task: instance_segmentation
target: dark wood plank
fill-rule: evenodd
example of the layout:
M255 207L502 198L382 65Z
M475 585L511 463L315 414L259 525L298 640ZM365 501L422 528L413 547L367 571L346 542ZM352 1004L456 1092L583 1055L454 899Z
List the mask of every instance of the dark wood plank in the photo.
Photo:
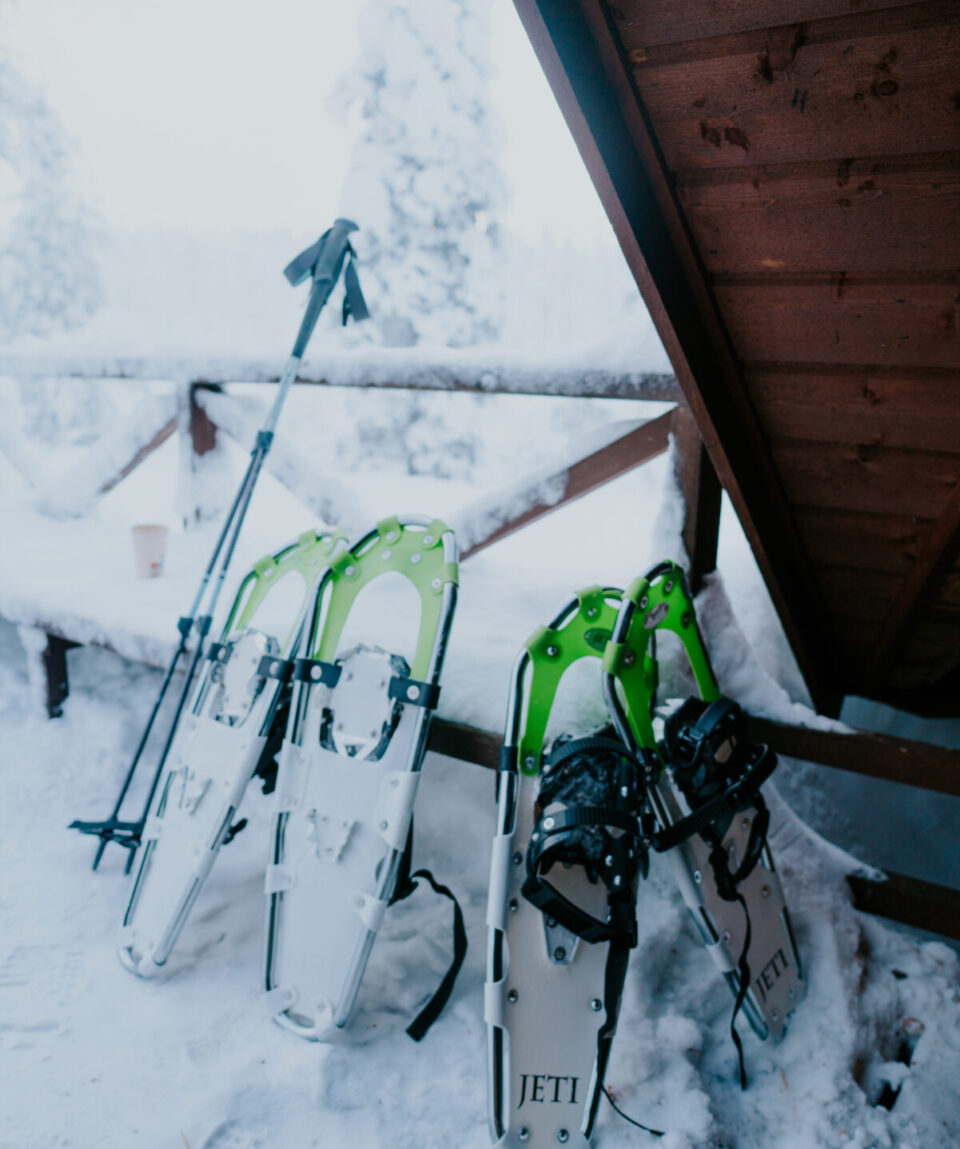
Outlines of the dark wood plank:
M801 165L749 169L742 181L678 180L679 197L709 272L737 273L770 270L786 271L865 272L955 271L960 265L960 155L953 153L948 157L932 159L930 168L904 170L882 161L858 161L853 170L838 175L836 164L803 172Z
M562 484L562 494L556 501L546 502L538 501L520 514L503 523L484 538L471 544L460 556L464 560L535 521L630 471L667 450L675 408L633 430L610 444L571 465L548 480L551 489ZM538 495L544 487L544 476L537 476L531 482L532 490ZM515 492L523 497L526 490L521 481Z
M746 361L868 365L890 367L930 367L955 369L960 361L960 286L955 282L919 282L824 279L782 281L774 276L727 279L715 284L715 294L739 355Z
M900 585L883 619L879 635L871 653L869 669L870 681L880 684L889 672L894 661L911 634L918 619L939 589L945 590L940 602L957 604L953 599L957 584L947 588L942 585L960 550L960 482L951 493L937 518L922 539L916 562Z
M431 723L428 742L428 749L436 753L445 755L459 760L495 770L499 767L500 753L503 742L502 737L494 733L463 724L436 718Z
M922 742L905 740L867 732L844 733L819 730L752 716L747 720L750 739L767 744L779 755L898 783L960 796L960 751Z
M823 507L795 507L794 516L811 558L817 565L832 565L880 571L903 576L915 562L920 538L926 526L925 521L912 516L881 514L865 514Z
M767 368L751 364L744 375L764 428L771 439L801 439L810 442L841 442L954 453L960 446L960 379L956 371L901 371L872 367L839 369L817 364L811 367L783 365Z
M690 169L833 159L840 165L851 157L870 155L901 155L955 149L960 145L960 116L956 107L956 62L960 48L960 21L944 25L813 44L798 43L795 55L783 52L776 68L755 46L744 43L742 53L685 60L656 66L635 58L632 71L670 169L677 172ZM957 5L947 8L957 21Z
M765 0L761 5L753 0L659 0L617 0L609 6L619 29L632 49L641 49L645 45L669 44L743 32L777 30L778 26L852 14L861 15L871 11L902 6L904 0Z
M871 570L857 569L844 566L820 565L815 568L829 613L880 623L897 595L904 576Z
M820 708L835 709L840 697L818 624L823 608L760 429L744 388L740 370L669 181L661 165L659 147L637 111L637 97L630 77L622 70L619 45L604 10L588 0L515 0L516 7L592 178L675 369L685 399L695 417L712 463L740 518L813 698Z
M791 502L805 506L832 507L845 510L931 519L938 513L960 478L960 455L908 451L882 447L865 447L826 443L812 444L795 441L773 443L772 449Z
M888 871L880 881L866 874L850 874L847 879L856 909L955 939L960 939L960 891Z
M692 593L697 594L702 585L704 577L716 569L722 489L704 446L694 418L686 407L678 407L674 412L673 429L675 444L675 473L684 501L685 513L682 535L688 558L688 580Z

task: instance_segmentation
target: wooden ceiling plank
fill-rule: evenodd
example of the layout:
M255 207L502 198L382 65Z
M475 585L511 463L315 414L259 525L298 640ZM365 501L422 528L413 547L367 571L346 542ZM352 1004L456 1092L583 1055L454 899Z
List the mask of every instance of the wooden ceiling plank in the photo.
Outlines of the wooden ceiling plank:
M960 551L960 481L948 497L941 512L922 541L916 562L903 582L884 619L878 636L871 652L867 673L869 682L876 688L886 678L897 655L909 637L915 624L945 578Z
M820 624L823 614L819 594L729 343L662 166L662 160L647 127L634 90L628 87L604 11L592 0L515 0L515 5L595 185L675 369L684 396L695 417L713 465L728 492L753 549L812 697L820 709L835 710L840 698Z

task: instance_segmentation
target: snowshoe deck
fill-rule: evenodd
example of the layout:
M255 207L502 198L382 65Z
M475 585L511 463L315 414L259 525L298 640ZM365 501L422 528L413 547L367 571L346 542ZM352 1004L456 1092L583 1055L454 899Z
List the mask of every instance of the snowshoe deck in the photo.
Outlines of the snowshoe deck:
M166 962L231 827L245 791L261 760L288 677L286 653L297 638L311 589L345 541L342 535L318 535L310 530L289 548L258 561L241 584L218 643L212 644L189 709L178 725L144 830L138 865L124 915L120 959L131 972L146 976ZM295 608L278 638L256 628L255 623L273 589L293 573L303 581L299 610Z
M493 843L487 917L488 939L485 1015L488 1027L488 1095L491 1138L496 1145L551 1149L558 1144L586 1147L594 1123L618 1012L629 950L636 940L634 908L641 847L631 809L638 803L634 787L591 779L582 792L549 784L564 755L588 744L591 755L608 755L605 765L619 758L632 774L622 746L610 740L591 738L556 744L544 755L545 730L561 678L574 661L601 656L616 620L620 591L593 587L583 591L546 627L538 629L525 645L514 671L498 785L498 831ZM593 860L576 835L592 834L605 844ZM621 834L615 841L608 835L611 825ZM606 868L606 881L597 880L597 871Z
M726 699L724 707L699 630L683 569L668 561L634 582L624 595L612 642L605 653L605 693L616 729L649 766L648 793L659 827L655 848L667 850L681 894L710 953L759 1039L782 1038L789 1017L806 991L784 893L765 836L768 816L759 788L777 761L765 747L753 747L746 758L737 743L735 720L739 709ZM696 788L685 781L680 762L664 742L659 747L652 726L656 683L636 673L638 651L649 661L657 630L672 630L683 643L703 703L693 706L691 731L707 739L711 715L720 721L713 729L718 742L718 757L700 772ZM731 753L729 778L721 761Z
M390 518L382 522L335 562L318 590L306 657L297 663L287 739L281 755L277 783L273 856L266 875L267 910L264 984L278 1022L308 1039L327 1039L348 1023L383 914L396 896L408 862L413 810L430 717L439 693L438 682L456 600L457 556L454 534L439 520ZM397 655L365 643L341 650L344 629L361 589L390 572L406 577L420 596L420 620L415 649L409 664Z

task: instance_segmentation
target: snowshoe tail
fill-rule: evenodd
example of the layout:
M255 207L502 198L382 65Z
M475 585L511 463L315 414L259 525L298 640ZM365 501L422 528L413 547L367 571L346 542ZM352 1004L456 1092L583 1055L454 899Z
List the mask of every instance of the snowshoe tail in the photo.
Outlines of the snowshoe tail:
M779 1039L806 988L783 891L766 838L769 814L759 789L777 763L769 748L747 744L739 706L720 695L697 624L693 603L682 567L667 561L634 582L624 595L612 640L604 657L604 690L616 731L648 765L648 796L659 830L652 836L654 848L669 853L678 885L704 943L729 985L736 1002L730 1031L741 1055L741 1082L745 1081L740 1043L733 1023L741 1007L757 1037ZM684 647L701 698L689 701L667 721L665 740L658 746L652 723L656 684L636 673L638 652L649 662L657 630L672 630Z
M331 560L347 545L344 535L308 532L289 548L258 561L243 580L217 643L211 644L189 706L178 725L145 826L136 871L124 916L119 954L124 967L140 975L149 975L166 962L222 845L232 836L236 814L248 784L261 759L293 669L288 654L296 644L313 588ZM293 573L303 581L299 610L287 611L279 637L256 627L273 589Z
M305 651L296 664L287 739L279 758L273 850L266 876L267 910L264 981L278 1023L309 1039L325 1040L347 1024L386 907L410 892L411 821L431 714L439 695L439 679L457 596L457 548L453 533L440 520L387 518L335 561L318 589ZM362 643L344 648L344 634L364 612L354 609L358 593L385 573L406 578L419 596L420 615L414 651L408 660L383 648ZM466 947L462 927L456 934L454 967L445 982L448 993ZM405 606L390 621L406 621ZM413 1027L411 1036L422 1036L422 1027Z
M581 592L548 626L539 628L526 643L514 669L498 783L498 829L493 845L487 915L488 939L485 1010L488 1032L488 1103L491 1138L496 1145L551 1149L558 1144L586 1147L594 1125L618 1013L629 951L636 943L635 905L639 873L645 872L646 856L637 819L639 804L635 764L618 740L594 737L558 739L548 754L543 753L547 724L561 678L574 661L602 655L616 621L620 591L593 586Z

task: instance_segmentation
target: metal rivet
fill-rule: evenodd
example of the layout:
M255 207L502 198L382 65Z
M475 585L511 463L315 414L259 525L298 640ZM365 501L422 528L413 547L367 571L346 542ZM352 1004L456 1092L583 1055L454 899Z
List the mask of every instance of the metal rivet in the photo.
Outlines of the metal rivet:
M648 597L645 595L641 597L639 605L641 609L645 609L648 604Z
M598 612L596 607L591 607L586 610L586 614L587 618L591 619L595 618Z
M536 760L534 756L528 755L524 760L524 764L525 768L532 771L536 766Z
M431 584L434 589L440 589L442 585L442 580L438 577L433 579Z
M669 579L665 584L664 589L665 593L668 594L672 591L674 583Z
M602 1003L601 999L597 998L593 998L590 1003L591 1010L595 1012L599 1012L602 1008Z
M422 555L419 553L415 553L411 555L411 563L415 565L420 563L422 560Z
M392 551L389 549L385 549L382 553L381 557L383 561L388 561L392 556Z
M516 912L519 907L519 903L517 898L511 898L508 903L508 908L510 912Z
M766 897L770 896L771 890L768 885L764 885L761 890L762 897Z
M513 864L517 865L521 864L522 860L522 854L519 852L514 852L512 860Z
M388 827L388 823L385 819L379 823L379 829L384 832Z
M695 870L693 874L693 879L695 883L700 884L702 881L702 875L699 870Z
M620 797L627 798L629 794L629 788L625 785L620 788Z
M619 888L622 883L621 875L617 874L618 875L614 875L613 882L614 888Z
M623 661L624 665L628 667L633 666L636 660L636 654L632 651L628 651L624 656Z
M385 537L388 542L394 542L399 537L396 531L391 530L387 533Z
M560 1129L557 1133L556 1138L559 1143L566 1143L569 1139L569 1132L565 1129Z
M434 540L434 536L431 534L425 534L422 541L424 546L429 547L433 544Z
M545 818L543 824L544 828L548 830L553 828L555 824L555 821L553 817Z
M778 1011L771 1011L771 1020L775 1023L779 1021L779 1015Z
M787 995L791 1000L796 998L797 991L795 986L790 986L787 991Z
M521 1141L525 1141L529 1139L530 1133L529 1129L526 1127L521 1127L518 1132L518 1139Z
M566 959L566 948L559 946L554 949L553 953L554 961L561 962Z
M604 859L604 864L609 867L613 865L613 859L612 855L607 855Z
M357 908L362 908L364 904L364 897L361 895L357 895L354 900L354 903Z
M555 644L547 645L546 652L547 656L553 658L558 656L559 652L559 648Z
M547 919L547 924L548 928L555 928L557 925L557 921L555 918L549 917Z
M751 819L748 817L742 818L741 827L744 830L749 830L751 823Z
M406 694L409 701L416 701L419 697L420 692L418 687L411 684L407 689Z
M346 567L345 573L348 577L352 577L356 572L355 566L351 565Z
M318 666L313 666L310 671L310 677L313 681L317 681L321 679L322 675L322 668Z
M518 993L516 989L510 989L507 994L507 1000L512 1003L515 1003L518 999Z

